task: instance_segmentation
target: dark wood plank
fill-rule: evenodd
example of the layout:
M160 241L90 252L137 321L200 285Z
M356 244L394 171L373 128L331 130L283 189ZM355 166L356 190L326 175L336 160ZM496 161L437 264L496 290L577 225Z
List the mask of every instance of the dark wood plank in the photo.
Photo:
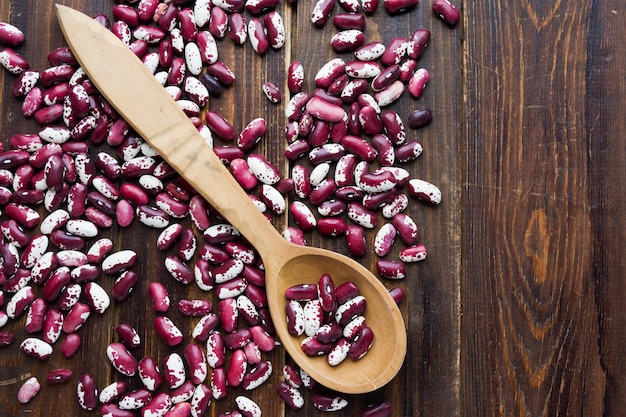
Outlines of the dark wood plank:
M616 313L605 301L623 292L619 261L603 263L614 250L604 233L614 220L619 234L623 228L623 211L615 219L599 206L623 206L623 198L595 189L602 169L623 173L623 148L601 168L595 159L599 151L594 128L605 131L597 119L607 105L598 93L610 85L607 80L617 78L623 90L623 68L605 72L598 67L602 50L596 49L599 39L619 36L610 15L621 12L613 6L581 2L538 2L467 3L467 55L464 87L466 92L465 116L467 137L463 245L463 282L462 379L464 386L463 410L466 415L602 415L607 394L607 367L614 367L615 334L600 327L600 311ZM598 348L598 339L606 341L608 359ZM607 77L594 80L590 75L596 71ZM602 292L595 286L599 280ZM610 26L598 25L601 20Z
M606 379L604 405L605 415L619 415L626 405L623 393L626 389L622 376L626 372L624 358L623 330L626 326L623 301L626 290L622 279L626 270L620 242L626 227L626 203L622 185L614 179L623 178L626 165L626 150L624 146L624 119L621 115L626 104L626 84L624 55L620 52L626 36L617 17L625 13L624 4L596 2L591 8L590 30L587 47L585 134L588 150L588 164L589 180L588 187L591 235L593 281L596 286L596 303L598 311L599 343L599 352Z
M387 387L377 392L354 399L353 415L357 416L360 409L387 399L394 405L394 415L402 416L425 415L458 415L460 396L459 372L460 270L460 183L461 167L456 161L460 160L461 92L461 29L451 30L433 15L428 4L424 3L410 13L392 17L380 9L367 19L366 42L377 40L387 43L395 37L406 37L419 28L431 29L431 41L426 52L419 61L419 66L428 69L431 75L428 87L417 101L406 95L389 107L401 114L406 123L406 116L415 109L431 108L434 115L432 124L420 130L407 129L407 140L420 140L424 147L424 154L407 166L412 176L433 182L442 189L443 203L435 208L413 203L408 211L420 228L421 240L429 249L429 260L408 267L406 279L399 281L384 281L388 287L401 286L406 292L407 297L401 308L405 315L409 341L406 362L399 374ZM322 29L310 31L310 13L298 3L298 15L296 41L292 56L303 63L309 85L320 66L335 56L324 45L337 30L328 24ZM343 239L333 240L309 233L308 238L311 245L331 247L338 251L347 253ZM376 260L373 251L372 234L368 234L368 246L372 249L362 260L374 270ZM397 241L389 258L395 260L402 245ZM348 63L352 58L350 54L339 54ZM291 412L294 417L302 412ZM312 51L311 45L320 45ZM334 12L341 11L337 5ZM309 415L318 415L314 410Z

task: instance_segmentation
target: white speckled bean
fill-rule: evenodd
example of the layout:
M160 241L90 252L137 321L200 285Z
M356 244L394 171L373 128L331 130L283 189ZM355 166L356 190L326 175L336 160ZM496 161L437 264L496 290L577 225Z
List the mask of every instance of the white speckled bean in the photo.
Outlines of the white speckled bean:
M344 73L346 65L345 61L340 58L334 58L326 63L319 69L314 78L316 86L322 88L328 88L336 77Z
M377 224L377 218L376 213L367 209L360 203L354 202L348 203L348 209L347 213L349 218L356 223L361 226L370 229L374 228Z
M208 243L215 244L221 244L229 241L238 240L241 236L240 232L233 226L228 224L221 223L212 225L205 230L203 234Z
M99 397L99 401L103 404L110 403L118 398L126 392L127 384L121 381L116 381L106 386L100 390Z
M79 219L70 219L66 224L66 231L71 234L78 236L91 238L98 235L98 229L96 225L92 222L87 220Z
M397 233L395 226L391 223L386 223L379 229L375 236L374 241L374 251L378 256L383 257L387 255L391 249Z
M22 265L26 268L32 268L37 262L47 251L49 243L49 238L45 235L35 235L24 249L21 256L21 261Z
M244 293L247 286L247 280L243 277L239 277L222 284L216 286L216 291L217 295L220 300L228 298L234 298Z
M211 403L211 398L212 394L211 390L207 385L203 384L198 384L195 388L191 399L189 403L180 403L179 405L185 404L189 404L189 412L192 417L200 417L204 415L207 409ZM181 416L185 416L184 412Z
M122 343L115 342L108 345L106 351L107 356L112 365L122 374L128 376L133 376L137 370L137 361Z
M88 261L91 263L100 263L104 258L113 248L113 243L110 239L106 238L102 238L95 241L89 249L88 248L87 255Z
M33 302L35 298L35 296L32 286L26 285L21 288L11 296L6 305L4 309L5 312L9 318L14 319L20 317L23 313Z
M350 77L357 78L363 78L372 79L379 75L382 70L382 66L375 61L370 62L366 61L353 61L345 65L345 71Z
M309 181L311 186L315 187L324 180L327 176L329 172L331 167L329 163L320 163L311 170L309 177Z
M212 1L210 0L198 0L194 2L193 11L193 15L196 26L200 28L203 27L209 23L211 18L210 13Z
M245 417L261 417L262 413L260 407L253 401L249 398L245 396L240 396L235 397L235 401L239 410L243 413Z
M383 43L378 41L374 41L361 46L354 52L356 58L361 61L374 61L381 57L385 51L386 47Z
M344 338L342 338L334 345L333 349L329 352L327 357L327 361L330 366L337 366L347 358L350 345L350 341Z
M427 250L425 246L421 244L408 247L401 250L399 254L400 259L404 262L417 262L426 259L427 255Z
M344 398L340 396L335 396L317 393L313 395L312 400L314 407L322 411L338 411L343 409L348 405L348 401Z
M296 222L300 228L304 231L310 230L314 228L317 224L317 220L308 206L304 203L300 201L293 201L290 206L290 211Z
M180 330L168 317L160 316L155 319L154 323L154 327L157 334L166 344L171 347L178 345L182 342L183 338L182 332Z
M244 264L240 259L231 258L223 264L215 267L213 274L215 283L220 284L231 280L240 275L244 268Z
M247 158L247 162L250 170L255 176L257 179L265 184L270 184L268 185L276 184L280 179L280 175L278 169L263 156L259 154L250 154Z
M85 290L84 292L87 298L87 300L93 311L99 314L103 314L107 309L110 305L110 298L106 290L97 283L90 280L85 286Z
M282 195L276 188L272 186L264 183L261 187L261 193L260 191L262 201L276 214L281 214L285 212L286 208L286 204L285 199Z
M304 405L304 397L296 387L294 387L283 381L280 381L277 386L277 390L279 395L285 402L289 408L296 410L301 409Z
M304 318L304 333L308 336L314 336L323 323L324 317L324 311L322 307L321 303L319 299L314 299L306 302L303 308Z
M51 345L41 339L34 337L30 337L23 340L20 346L21 351L30 356L37 359L44 360L48 358L52 355L53 349Z
M76 250L69 249L57 252L57 261L60 266L65 266L74 268L88 264L87 255L80 251Z
M438 187L433 184L423 180L419 179L413 179L409 181L409 194L429 204L435 205L440 204L441 200L441 192Z
M185 49L184 53L186 66L189 72L194 75L198 75L202 72L203 64L199 47L195 42L189 42L185 44Z
M7 70L13 74L19 74L28 69L29 66L28 61L12 49L10 48L4 48L0 53L0 64Z
M45 141L51 143L62 144L68 141L71 137L71 130L63 126L46 126L38 132L40 138Z
M167 227L170 223L168 214L164 210L146 205L141 205L136 208L136 215L138 220L143 224L147 226L155 228L160 229Z
M131 267L133 266L137 258L137 254L132 250L120 250L109 255L103 260L102 264L102 268L104 272L108 274L112 274Z
M405 210L408 206L408 197L403 193L397 195L391 203L385 205L382 209L382 213L385 218L390 219Z
M298 301L294 300L289 300L286 305L287 325L289 334L295 336L299 336L304 334L305 328L305 317L304 310L302 306Z
M343 335L347 340L352 340L356 337L360 330L365 324L365 317L361 315L358 315L349 322L344 326L343 331Z

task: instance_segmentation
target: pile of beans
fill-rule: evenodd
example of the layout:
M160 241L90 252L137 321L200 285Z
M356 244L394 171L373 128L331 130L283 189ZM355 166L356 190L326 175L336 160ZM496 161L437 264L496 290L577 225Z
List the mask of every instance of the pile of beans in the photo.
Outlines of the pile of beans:
M360 294L357 286L351 280L336 287L331 277L327 274L323 274L319 279L317 284L301 284L288 288L285 294L287 301L286 308L287 326L289 334L296 336L306 335L301 344L302 351L309 356L316 356L327 355L327 363L332 366L337 366L348 357L354 360L360 359L367 354L374 341L373 331L366 324L365 319L366 299Z
M40 126L36 133L17 133L0 146L0 348L16 342L11 329L24 317L27 337L18 342L22 354L44 361L55 355L56 346L65 358L71 358L81 346L80 330L91 317L104 314L114 302L124 302L143 278L132 271L139 255L131 249L117 249L102 231L128 227L136 221L161 231L155 246L164 253L164 266L176 285L194 285L217 298L217 305L205 299L170 299L165 283L156 280L148 285L155 317L153 332L167 347L182 347L182 355L173 351L160 363L140 350L143 340L128 322L116 326L117 341L109 342L105 355L120 377L136 377L137 386L114 380L101 387L88 372L76 378L70 369L51 369L45 379L46 385L74 381L80 407L109 416L202 416L213 402L227 397L232 387L254 390L273 374L272 363L263 356L277 346L265 296L263 265L255 250L148 145L144 142L100 95L66 46L49 52L50 68L35 71L17 51L25 35L12 24L0 22L0 64L16 77L12 93L22 101L21 112ZM411 198L436 206L441 200L440 190L430 182L412 177L403 165L415 160L423 151L420 142L408 140L403 120L414 130L430 123L432 112L421 108L406 116L387 109L407 90L417 100L429 79L428 71L417 66L431 33L424 28L385 44L365 39L365 19L378 9L378 1L337 0L342 11L335 13L335 0L317 0L311 12L312 25L321 26L331 19L339 31L330 41L330 48L338 54L354 53L354 59L333 58L314 75L315 91L303 91L305 76L301 62L292 61L288 73L289 100L285 104L285 157L292 163L291 178L282 178L276 165L254 150L267 131L264 118L253 119L238 133L233 122L206 107L211 97L219 97L235 80L234 72L219 59L218 44L226 37L239 46L248 43L258 55L283 47L285 35L277 1L206 0L186 1L139 0L115 2L111 22L104 14L93 17L124 41L161 82L261 210L275 216L289 212L296 224L284 230L285 239L305 245L304 233L314 229L323 236L344 236L351 256L360 257L366 254L365 229L378 229L373 242L380 277L398 279L405 277L404 263L426 259L426 247L418 242L418 226L405 212ZM317 389L307 374L288 363L276 392L294 410L305 404L300 388ZM311 402L321 411L336 411L348 406L348 399L335 393L316 391ZM457 24L460 13L446 0L434 0L432 11L451 27ZM168 314L172 304L196 323L189 342ZM250 398L238 394L231 416L259 416L262 411ZM18 402L28 403L42 387L37 377L32 376L17 391ZM411 12L418 0L383 0L383 6L389 15ZM391 403L384 402L362 411L363 417L391 416ZM281 90L269 80L262 85L265 96L274 104L283 103ZM405 245L397 260L386 259L397 236ZM115 280L109 292L98 282L103 274ZM401 288L390 290L398 303L404 298ZM388 221L380 226L378 212ZM293 201L286 207L286 195Z

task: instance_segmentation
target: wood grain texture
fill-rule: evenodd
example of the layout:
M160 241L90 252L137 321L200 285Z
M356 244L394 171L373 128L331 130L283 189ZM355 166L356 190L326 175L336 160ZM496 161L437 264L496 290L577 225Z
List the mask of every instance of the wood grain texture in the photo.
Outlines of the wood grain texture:
M405 365L392 383L377 392L351 398L353 406L340 414L358 417L361 407L386 399L394 403L394 416L505 416L622 415L626 399L624 351L626 282L622 242L626 226L624 110L626 106L625 5L617 1L580 1L480 0L454 2L462 11L462 21L452 30L431 14L429 1L422 1L413 12L392 19L381 10L368 20L367 37L387 41L422 26L432 30L431 44L419 63L432 73L427 89L418 102L405 98L394 108L403 114L420 107L431 107L435 113L432 125L409 134L424 143L424 155L410 167L414 176L433 181L443 190L443 202L437 209L414 204L410 211L429 250L429 260L409 268L409 276L399 284L408 292L402 307L410 342ZM143 279L131 298L85 325L82 348L70 361L58 355L46 363L24 357L15 346L0 350L0 416L99 415L81 411L74 398L74 385L47 386L28 406L19 405L14 398L20 382L32 374L42 378L52 368L68 366L76 373L91 371L100 385L118 378L103 354L103 348L114 336L115 323L128 320L144 338L144 349L160 361L169 352L160 340L150 337L155 314L146 304L150 280L163 279L174 298L203 296L197 288L174 285L162 265L164 256L153 247L158 232L135 224L126 230L115 229L105 232L121 248L133 248L142 254L134 269ZM237 130L254 117L267 117L269 131L258 149L288 174L291 166L283 160L283 105L273 106L262 95L260 85L265 81L277 82L285 92L284 75L290 60L303 61L309 91L317 68L334 55L326 45L335 28L313 29L309 21L311 2L299 2L292 7L283 1L279 7L289 33L284 50L259 57L249 48L220 43L220 58L237 72L237 82L209 105L233 121ZM46 53L64 42L54 19L53 2L46 0L0 1L0 21L9 21L27 32L27 42L18 49L37 70L47 68ZM15 77L0 70L0 136L5 144L13 133L37 131L36 122L22 118L18 101L10 93ZM263 389L251 393L267 416L321 416L306 391L307 406L298 412L287 409L274 392L280 378L277 372ZM114 0L66 0L61 3L92 14L110 13ZM346 253L344 241L307 234L308 243ZM208 415L216 416L234 407L233 401L217 401ZM189 335L193 325L173 308L171 314ZM279 348L270 357L276 370L288 360ZM279 230L293 221L292 217L272 219ZM373 268L374 258L368 254L361 262ZM113 279L104 276L101 283L109 290Z
M626 407L624 378L617 376L625 373L624 354L625 305L622 301L626 290L623 280L626 267L620 244L626 228L625 196L617 179L624 178L626 166L626 152L623 135L623 111L626 100L626 80L624 74L625 57L620 51L626 37L617 18L626 12L624 4L596 2L591 10L589 35L587 43L588 56L586 78L585 138L588 150L589 174L588 193L592 235L592 268L596 294L595 301L598 311L598 323L600 335L598 340L601 362L606 378L604 405L605 415L619 415Z
M614 79L623 86L623 71L597 65L602 48L596 48L598 36L613 40L617 29L592 36L600 21L610 24L621 11L612 4L559 2L540 3L526 2L468 3L466 12L467 28L480 27L467 37L466 96L467 157L463 270L463 358L464 410L467 415L603 415L616 391L607 378L614 353L607 351L620 345L618 337L604 333L601 318L614 295L606 293L606 286L614 285L617 292L622 286L613 274L621 264L604 257L613 250L604 233L623 233L623 210L609 216L597 207L623 207L623 197L596 190L607 174L614 177L623 171L623 149L616 151L616 161L597 164L597 134L604 131L597 118L607 110L608 101L594 98ZM594 79L592 72L608 78ZM597 341L602 340L605 349L600 349ZM619 222L614 227L604 222Z

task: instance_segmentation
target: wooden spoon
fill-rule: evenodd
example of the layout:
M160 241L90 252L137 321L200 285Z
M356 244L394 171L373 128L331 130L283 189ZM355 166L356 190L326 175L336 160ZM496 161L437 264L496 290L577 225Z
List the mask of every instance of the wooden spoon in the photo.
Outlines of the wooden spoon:
M342 255L318 248L297 246L286 241L256 207L176 103L137 57L109 31L86 15L65 6L57 5L57 14L64 36L77 59L97 88L136 131L255 247L265 264L266 289L270 312L280 341L294 361L315 380L328 388L345 393L366 393L382 387L396 375L403 363L406 351L406 331L400 311L386 289L372 273L356 261ZM349 359L334 367L328 365L325 357L309 357L301 351L299 338L289 335L286 328L285 291L290 286L301 283L316 283L323 273L329 273L336 285L346 281L353 281L367 301L366 322L373 329L375 340L372 348L366 356L356 361Z

